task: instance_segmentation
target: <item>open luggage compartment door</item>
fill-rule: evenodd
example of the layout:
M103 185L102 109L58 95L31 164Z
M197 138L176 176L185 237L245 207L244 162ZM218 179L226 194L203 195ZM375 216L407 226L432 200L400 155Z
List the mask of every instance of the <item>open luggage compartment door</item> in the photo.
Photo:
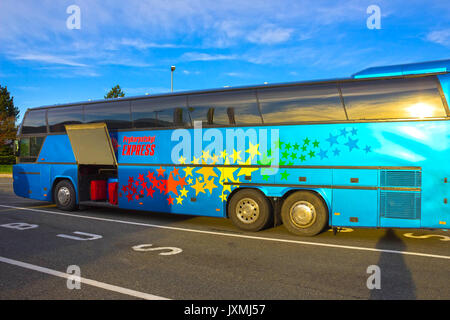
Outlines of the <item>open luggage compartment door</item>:
M107 128L106 123L94 123L92 124L88 124L66 125L66 130L78 165L108 165L117 166L117 162L115 154Z

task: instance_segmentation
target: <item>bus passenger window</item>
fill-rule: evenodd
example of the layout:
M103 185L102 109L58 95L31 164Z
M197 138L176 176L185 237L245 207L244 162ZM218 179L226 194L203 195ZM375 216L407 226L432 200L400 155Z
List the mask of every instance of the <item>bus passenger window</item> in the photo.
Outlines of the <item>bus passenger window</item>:
M323 121L346 120L345 110L342 105L337 86L336 84L319 84L315 85L299 85L284 87L269 88L259 89L257 92L263 118L265 123L289 123L309 121Z
M202 120L204 123L212 125L224 125L261 124L262 120L257 105L255 92L251 90L247 90L231 91L204 93L190 95L188 98L190 108L197 108L195 109L191 109L190 113L194 120Z
M83 106L68 106L70 107L56 108L50 108L48 111L48 118L49 128L50 132L65 132L65 125L70 124L79 124L83 123Z
M21 133L24 134L47 133L46 109L40 109L42 110L37 109L39 110L33 110L27 113L24 120Z
M148 128L167 127L171 127L185 124L189 121L185 119L188 117L187 112L182 109L186 108L186 96L173 96L171 97L152 97L141 99L131 101L131 107L133 126L135 128Z
M97 123L102 122L106 123L109 129L120 129L131 128L130 101L111 101L98 103L85 105L84 115L85 119L85 123Z
M437 84L437 79L433 76L427 77L399 79L364 80L341 83L342 94L349 118L357 120L362 119L400 119L446 117L446 114Z

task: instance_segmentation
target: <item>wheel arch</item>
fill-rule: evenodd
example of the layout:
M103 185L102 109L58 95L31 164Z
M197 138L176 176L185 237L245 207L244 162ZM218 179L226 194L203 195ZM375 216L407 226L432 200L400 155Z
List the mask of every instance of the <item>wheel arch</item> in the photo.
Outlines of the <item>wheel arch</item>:
M59 175L54 177L51 189L51 193L52 201L55 202L54 195L54 193L56 186L60 181L67 180L71 183L74 188L75 192L75 198L77 205L78 203L78 197L77 184L75 184L72 177L68 176L63 176Z

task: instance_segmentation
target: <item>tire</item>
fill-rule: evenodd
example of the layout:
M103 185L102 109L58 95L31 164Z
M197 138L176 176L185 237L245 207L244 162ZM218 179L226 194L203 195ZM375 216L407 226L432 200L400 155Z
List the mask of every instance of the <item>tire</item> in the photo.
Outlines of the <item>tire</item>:
M228 215L234 225L240 229L248 231L253 231L255 232L263 229L269 225L272 220L272 208L269 199L259 191L252 189L242 189L234 194L228 203Z
M54 200L58 208L58 209L66 211L72 211L77 209L76 197L76 193L74 188L71 182L67 180L60 180L57 184L54 190Z
M323 231L328 224L328 209L323 199L319 196L312 192L306 191L299 191L290 195L285 199L281 208L281 216L283 224L288 231L294 234L302 236L313 236L318 234Z

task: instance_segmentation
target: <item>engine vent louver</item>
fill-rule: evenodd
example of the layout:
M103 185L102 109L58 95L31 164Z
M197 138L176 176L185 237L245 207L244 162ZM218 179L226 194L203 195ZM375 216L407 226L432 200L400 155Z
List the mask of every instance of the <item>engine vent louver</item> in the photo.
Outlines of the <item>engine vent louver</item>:
M403 219L420 219L421 211L421 192L416 190L406 191L382 191L380 193L380 213L381 217ZM409 170L382 170L380 173L380 187L387 187L420 188L421 186L421 171L415 170L407 171Z

